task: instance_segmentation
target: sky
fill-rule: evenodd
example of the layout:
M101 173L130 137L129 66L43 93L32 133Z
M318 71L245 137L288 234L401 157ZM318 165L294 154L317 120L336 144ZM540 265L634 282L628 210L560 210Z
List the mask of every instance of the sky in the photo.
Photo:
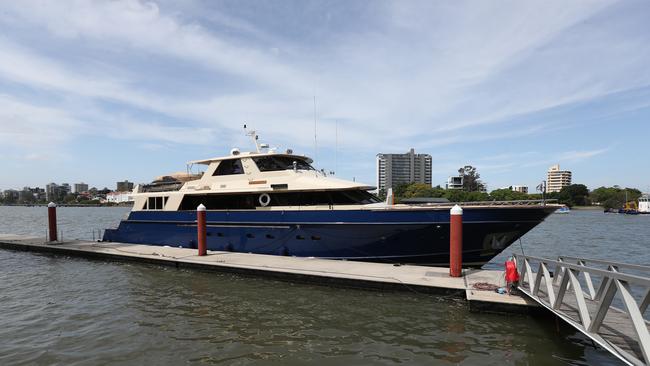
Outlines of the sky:
M242 128L244 123L257 131L262 142L314 158L316 168L336 172L337 177L375 184L376 153L401 153L411 149L433 156L433 185L442 184L463 165L475 166L489 190L512 185L528 185L532 191L553 163L573 172L573 181L592 188L615 185L650 189L650 2L644 0L606 1L311 1L301 0L161 1L39 1L5 1L0 8L0 189L84 182L93 186L114 188L117 181L149 182L159 175L186 170L186 162L228 154L231 148L254 149Z

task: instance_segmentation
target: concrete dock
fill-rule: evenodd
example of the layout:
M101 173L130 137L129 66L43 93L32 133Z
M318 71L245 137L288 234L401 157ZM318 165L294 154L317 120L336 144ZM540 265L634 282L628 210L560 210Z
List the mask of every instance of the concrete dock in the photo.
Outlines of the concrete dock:
M538 304L522 296L499 294L494 291L484 291L475 289L473 284L482 283L504 286L504 271L473 269L463 269L463 277L450 277L448 268L336 260L215 251L209 251L207 256L199 256L196 249L166 247L150 245L85 241L76 240L72 241L45 243L42 237L0 234L0 248L16 250L51 253L57 255L64 255L122 261L142 262L183 268L234 273L301 282L309 282L327 285L377 289L403 290L421 293L434 293L453 294L466 298L471 310L494 312L516 312L525 313L538 308Z

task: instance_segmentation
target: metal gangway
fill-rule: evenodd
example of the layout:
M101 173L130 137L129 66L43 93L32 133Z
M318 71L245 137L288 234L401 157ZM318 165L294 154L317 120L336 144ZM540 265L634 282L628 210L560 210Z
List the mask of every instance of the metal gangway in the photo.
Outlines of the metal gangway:
M590 338L596 343L629 365L650 365L650 339L648 318L645 314L650 302L650 267L646 266L607 261L563 256L555 260L545 258L515 254L520 272L519 290Z

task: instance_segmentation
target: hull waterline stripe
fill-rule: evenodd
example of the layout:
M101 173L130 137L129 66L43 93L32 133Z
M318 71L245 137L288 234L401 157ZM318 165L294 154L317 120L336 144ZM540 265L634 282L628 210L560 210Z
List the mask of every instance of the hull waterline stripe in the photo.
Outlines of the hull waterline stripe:
M212 222L208 221L207 224L215 226L220 225L225 226L229 225L248 226L271 226L280 224L287 225L449 225L449 221L437 222L359 222L280 222L282 223L274 222ZM121 222L132 223L165 224L190 225L196 226L196 221L152 220L124 220ZM463 224L509 224L532 223L541 223L543 220L526 220L524 221L464 221Z

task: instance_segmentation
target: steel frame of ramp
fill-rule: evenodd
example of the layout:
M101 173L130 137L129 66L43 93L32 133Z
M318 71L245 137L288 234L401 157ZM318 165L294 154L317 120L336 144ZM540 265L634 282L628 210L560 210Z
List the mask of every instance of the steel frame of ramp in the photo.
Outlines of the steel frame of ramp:
M560 257L556 260L515 254L521 274L518 289L523 293L571 325L618 358L630 365L648 365L650 361L650 334L648 328L649 322L643 317L650 303L650 267L646 266L572 257ZM624 310L611 306L616 294L624 305ZM597 290L594 286L594 278L600 278ZM537 264L537 271L533 272L533 264ZM593 267L606 265L606 269ZM554 270L552 276L549 267Z

